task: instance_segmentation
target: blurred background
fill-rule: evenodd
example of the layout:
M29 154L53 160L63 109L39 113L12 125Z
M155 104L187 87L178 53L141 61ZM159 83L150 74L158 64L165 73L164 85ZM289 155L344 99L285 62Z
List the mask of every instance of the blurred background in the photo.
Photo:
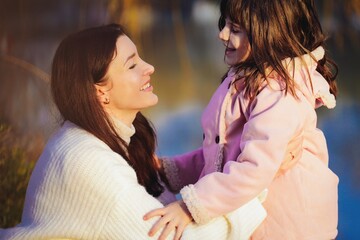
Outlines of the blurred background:
M8 227L16 225L20 220L25 191L31 171L47 140L57 127L57 112L53 105L49 91L49 76L53 54L61 39L70 33L84 28L115 22L123 24L136 44L143 59L155 66L156 71L152 78L155 91L159 97L158 105L144 112L154 124L157 130L159 155L171 155L181 153L200 146L202 139L200 124L200 116L226 69L223 59L224 48L218 38L217 22L219 15L218 0L30 0L1 0L0 5L0 227ZM327 137L330 156L330 168L340 177L339 192L339 232L338 239L360 239L360 160L360 64L360 0L317 0L317 4L325 32L329 35L327 47L332 57L339 65L338 83L340 91L337 101L337 106L334 110L319 109L319 126Z

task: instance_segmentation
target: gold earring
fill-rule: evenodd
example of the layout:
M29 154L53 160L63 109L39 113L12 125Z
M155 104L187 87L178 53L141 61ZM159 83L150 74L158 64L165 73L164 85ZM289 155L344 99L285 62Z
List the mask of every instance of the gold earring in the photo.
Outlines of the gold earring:
M109 104L110 102L109 98L107 97L105 97L104 105L105 104Z

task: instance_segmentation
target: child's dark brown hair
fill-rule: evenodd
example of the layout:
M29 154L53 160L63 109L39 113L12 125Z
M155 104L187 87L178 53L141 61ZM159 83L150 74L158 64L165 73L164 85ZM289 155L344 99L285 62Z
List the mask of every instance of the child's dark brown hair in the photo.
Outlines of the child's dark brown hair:
M245 29L248 37L251 48L251 53L248 59L234 66L238 72L245 71L245 95L253 97L257 94L262 83L267 76L265 70L268 68L272 69L285 81L285 91L290 93L295 96L295 84L290 75L281 61L287 58L293 58L308 54L320 46L324 46L326 38L323 32L317 13L315 4L313 0L222 0L220 4L220 9L221 15L218 22L218 26L221 31L224 27L226 18ZM336 78L338 69L335 63L325 55L324 58L318 61L317 71L324 76L330 86L330 92L336 96L337 94Z

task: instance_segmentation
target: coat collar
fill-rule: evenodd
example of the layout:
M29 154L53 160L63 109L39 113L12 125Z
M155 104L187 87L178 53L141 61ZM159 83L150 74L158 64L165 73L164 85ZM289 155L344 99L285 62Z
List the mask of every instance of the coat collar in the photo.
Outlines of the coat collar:
M289 58L285 58L282 62L283 66L287 69L290 75L294 77L297 89L301 92L312 105L315 109L323 105L330 109L335 107L336 103L335 96L330 93L330 88L328 83L324 77L316 70L319 60L323 59L325 55L325 51L323 47L320 46L308 54L302 55L301 57ZM263 88L266 84L270 84L272 89L283 89L285 84L278 81L271 81L269 82L264 82ZM243 74L236 74L236 70L230 68L228 73L228 77L232 83L235 78L237 78ZM277 74L270 69L266 69L268 79L278 79Z

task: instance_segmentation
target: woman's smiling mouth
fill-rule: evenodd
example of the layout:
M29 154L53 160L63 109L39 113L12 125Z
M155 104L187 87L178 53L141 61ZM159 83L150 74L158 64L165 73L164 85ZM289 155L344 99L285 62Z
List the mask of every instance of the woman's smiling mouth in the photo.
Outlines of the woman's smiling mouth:
M140 88L140 91L143 91L152 90L152 87L149 81L148 83L147 83Z

